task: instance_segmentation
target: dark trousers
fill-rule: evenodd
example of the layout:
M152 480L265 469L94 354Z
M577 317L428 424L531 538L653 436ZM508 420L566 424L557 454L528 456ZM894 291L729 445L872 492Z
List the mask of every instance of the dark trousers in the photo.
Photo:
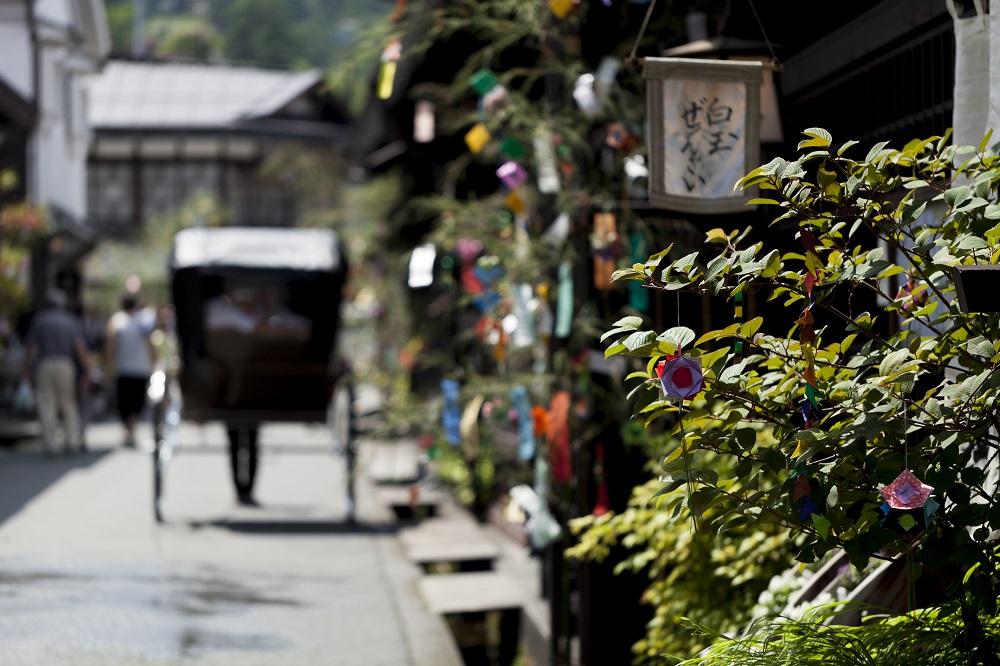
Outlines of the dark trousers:
M258 449L257 442L258 426L227 426L229 445L230 460L235 488L239 496L249 496L252 492L257 467Z

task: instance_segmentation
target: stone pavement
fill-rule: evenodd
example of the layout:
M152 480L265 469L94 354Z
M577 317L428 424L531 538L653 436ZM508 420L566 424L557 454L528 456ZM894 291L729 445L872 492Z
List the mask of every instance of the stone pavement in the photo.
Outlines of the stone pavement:
M344 458L331 452L329 429L317 426L267 424L262 428L257 510L235 506L222 426L181 425L181 447L171 462L166 479L165 525L156 525L152 514L152 456L140 449L121 449L116 424L95 424L89 430L90 453L44 460L36 441L0 450L0 666L63 665L162 666L176 664L266 666L458 666L462 663L443 617L432 614L418 594L419 568L403 555L394 518L363 473L358 476L357 524L347 523Z

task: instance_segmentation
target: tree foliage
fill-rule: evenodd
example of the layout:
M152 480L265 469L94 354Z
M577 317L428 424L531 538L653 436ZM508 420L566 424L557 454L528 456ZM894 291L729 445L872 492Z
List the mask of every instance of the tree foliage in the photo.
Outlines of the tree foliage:
M616 274L614 280L640 280L651 289L692 291L734 301L741 292L780 302L800 316L790 331L781 331L761 316L696 336L690 331L645 332L641 318L625 318L607 335L607 354L647 359L646 370L634 373L633 412L648 423L672 413L679 452L664 461L659 496L665 510L683 505L697 521L721 532L779 524L790 528L802 542L798 560L811 563L834 549L843 548L857 567L912 550L920 566L952 575L948 598L995 615L999 585L994 537L1000 525L1000 506L995 495L998 436L997 396L1000 389L1000 317L994 312L963 313L956 298L952 267L1000 263L1000 157L985 139L979 147L949 145L948 136L913 141L898 150L880 142L861 155L852 140L837 146L825 129L806 129L797 160L776 159L748 173L736 187L761 191L754 203L776 207L775 230L802 240L802 251L784 252L745 242L746 233L711 230L706 241L716 250L673 259L666 250ZM932 487L940 507L927 529L895 527L883 521L881 489L907 468ZM668 354L701 357L707 383L697 399L684 403L663 397L654 366ZM731 475L696 465L696 452L711 452L733 462ZM815 510L805 512L795 485L805 478ZM765 423L774 439L762 442L752 426ZM858 311L855 303L873 302L872 310ZM892 278L908 280L897 292Z

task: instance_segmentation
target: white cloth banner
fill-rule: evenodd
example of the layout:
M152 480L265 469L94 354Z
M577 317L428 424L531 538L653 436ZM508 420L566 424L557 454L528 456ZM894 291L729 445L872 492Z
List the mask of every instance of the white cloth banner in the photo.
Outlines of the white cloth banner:
M746 84L741 82L709 81L680 78L664 80L663 85L664 121L664 163L663 186L666 193L674 196L706 199L743 198L743 193L733 190L733 185L745 175L746 109Z

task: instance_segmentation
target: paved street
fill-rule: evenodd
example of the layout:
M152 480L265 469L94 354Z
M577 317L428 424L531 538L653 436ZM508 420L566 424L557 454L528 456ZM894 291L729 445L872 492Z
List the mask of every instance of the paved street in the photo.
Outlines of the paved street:
M152 514L152 457L140 449L121 449L116 424L96 424L89 430L90 453L46 460L35 442L0 449L0 664L21 666L49 664L96 665L226 664L267 665L452 666L456 653L441 619L427 615L415 594L415 570L402 558L388 511L374 502L361 474L356 525L345 522L345 469L343 456L333 454L327 428L295 425L264 425L256 495L262 508L243 508L235 505L223 430L220 425L182 425L181 446L170 465L166 481L165 525L156 525Z

